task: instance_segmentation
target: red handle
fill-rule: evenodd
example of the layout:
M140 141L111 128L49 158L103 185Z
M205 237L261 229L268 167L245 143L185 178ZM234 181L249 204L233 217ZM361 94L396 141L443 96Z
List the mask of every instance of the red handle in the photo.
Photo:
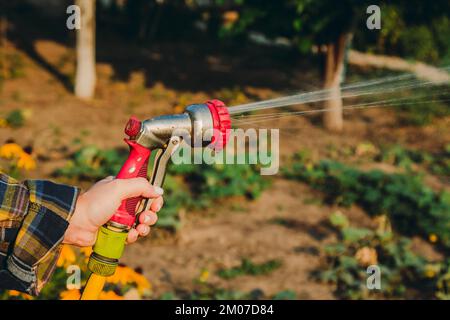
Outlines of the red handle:
M119 172L116 178L119 179L126 179L140 177L147 178L148 163L151 152L150 150L131 140L125 139L125 142L130 146L130 153L126 161ZM138 203L142 200L142 197L134 197L123 201L117 211L111 218L110 220L123 225L132 226L135 221L135 216Z

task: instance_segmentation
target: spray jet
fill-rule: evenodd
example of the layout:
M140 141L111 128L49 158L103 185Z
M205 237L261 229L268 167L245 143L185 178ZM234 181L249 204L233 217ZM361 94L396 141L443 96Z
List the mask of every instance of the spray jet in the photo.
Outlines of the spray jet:
M116 177L118 179L126 179L138 177L147 178L148 163L152 151L158 150L150 178L150 184L162 187L168 162L172 154L177 150L187 132L191 137L193 147L195 141L202 141L204 146L211 146L218 150L224 148L227 142L231 125L228 109L222 101L216 100L210 100L203 104L196 104L188 106L182 114L159 116L142 122L132 116L126 125L125 133L129 138L125 140L130 149L129 155ZM97 299L104 285L105 277L113 275L123 253L128 232L137 220L139 213L150 207L150 201L141 197L135 197L123 201L117 211L105 225L100 228L93 250L88 262L88 268L92 273L83 292L82 299Z

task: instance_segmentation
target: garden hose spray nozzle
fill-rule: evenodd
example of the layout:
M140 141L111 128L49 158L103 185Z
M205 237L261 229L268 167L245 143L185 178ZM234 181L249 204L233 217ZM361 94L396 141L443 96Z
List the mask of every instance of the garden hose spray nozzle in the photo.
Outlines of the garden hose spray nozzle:
M147 177L148 164L151 151L158 150L153 167L150 183L156 186L162 186L168 161L188 133L192 146L198 146L197 142L201 140L202 146L210 146L220 150L226 144L231 126L231 122L228 110L224 103L218 100L210 100L203 104L196 104L188 106L182 114L159 116L142 122L133 117L127 123L125 131L129 138L124 140L130 147L129 156L116 177L118 179L125 179L139 177ZM88 263L89 270L94 274L104 277L114 274L123 251L128 232L135 223L137 214L149 208L151 204L149 200L136 197L123 201L114 215L98 232L97 239Z

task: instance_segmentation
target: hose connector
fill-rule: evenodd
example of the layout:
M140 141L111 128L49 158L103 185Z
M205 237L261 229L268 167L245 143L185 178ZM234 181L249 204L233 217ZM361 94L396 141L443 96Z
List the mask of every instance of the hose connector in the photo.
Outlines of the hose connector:
M96 242L94 246L88 262L88 269L94 273L105 277L113 275L117 267L119 260L123 253L128 232L127 228L119 228L108 225L105 225L100 228L98 233Z

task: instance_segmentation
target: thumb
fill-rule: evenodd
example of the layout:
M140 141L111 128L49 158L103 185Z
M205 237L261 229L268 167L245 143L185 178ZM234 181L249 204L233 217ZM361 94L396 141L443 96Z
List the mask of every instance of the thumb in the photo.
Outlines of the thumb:
M164 193L162 188L156 186L152 186L145 178L139 177L141 178L119 179L114 180L114 182L117 186L117 196L122 200L130 198L135 197L141 196L145 198L155 198L160 197Z

